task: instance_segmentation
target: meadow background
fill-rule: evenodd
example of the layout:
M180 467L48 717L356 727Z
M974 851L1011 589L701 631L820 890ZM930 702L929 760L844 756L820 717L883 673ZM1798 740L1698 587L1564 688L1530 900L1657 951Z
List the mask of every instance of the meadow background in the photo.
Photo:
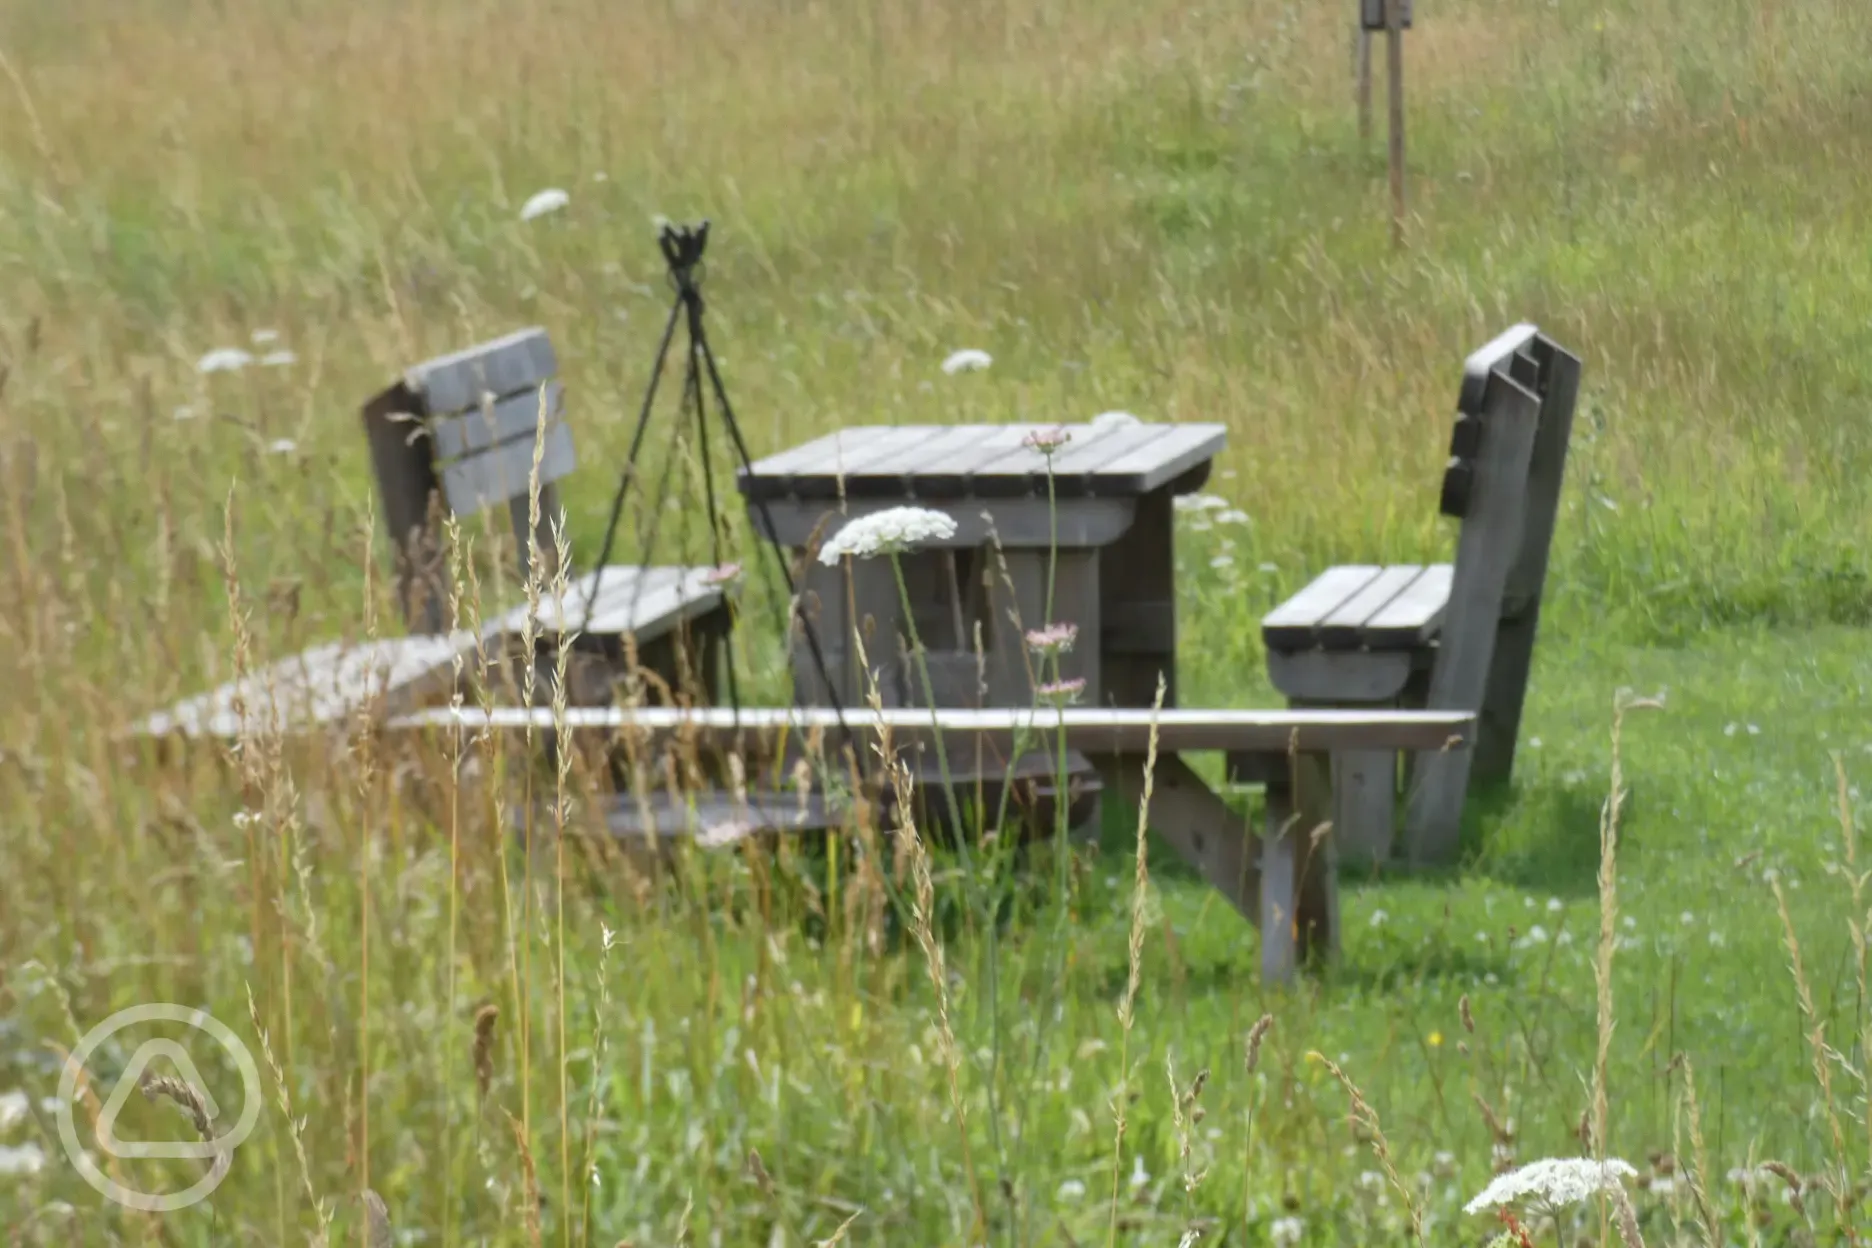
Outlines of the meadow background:
M1643 1169L1640 1211L1653 1242L1843 1242L1869 1162L1864 945L1850 831L1872 763L1872 215L1872 16L1846 0L1425 0L1408 43L1410 245L1390 248L1382 135L1360 144L1352 102L1352 5L1081 0L656 1L72 0L0 7L0 1095L0 1224L15 1243L292 1243L360 1236L357 1193L380 1192L402 1243L477 1244L851 1243L1378 1243L1410 1238L1413 1206L1437 1243L1480 1243L1498 1228L1459 1210L1501 1160L1577 1152L1604 1012L1595 1003L1600 841L1614 691L1665 692L1665 709L1627 722L1606 1148ZM1270 703L1254 618L1331 561L1445 558L1453 534L1434 507L1463 354L1528 319L1586 361L1515 793L1475 811L1462 870L1435 879L1348 878L1344 964L1290 992L1262 991L1252 933L1153 844L1152 881L1133 927L1131 837L1119 829L1061 874L936 875L947 969L939 1002L921 949L832 862L709 861L656 888L570 853L521 859L487 814L487 775L439 781L437 758L266 750L162 765L111 740L130 718L317 639L395 629L357 406L412 362L532 323L558 344L583 465L566 490L575 555L593 556L667 300L651 219L712 217L709 326L756 454L856 421L1077 420L1117 407L1148 419L1225 421L1231 440L1209 485L1246 519L1191 518L1181 536L1185 683L1220 705ZM62 1047L113 1010L152 999L199 1004L265 1047L269 1112L210 1203L158 1219L106 1207L63 1160L48 1105ZM1385 1173L1316 1050L1357 1080L1382 1123L1398 1182ZM1848 1176L1803 1203L1755 1166ZM989 371L944 377L940 360L962 346L993 353ZM520 204L549 185L570 193L564 211L522 223ZM200 358L225 346L274 362L204 375ZM1139 930L1135 1024L1118 1021ZM1243 1040L1264 1012L1275 1019L1251 1070ZM176 1125L171 1106L139 1106L151 1134ZM1798 991L1775 887L1802 948ZM750 635L749 661L773 678L773 647Z

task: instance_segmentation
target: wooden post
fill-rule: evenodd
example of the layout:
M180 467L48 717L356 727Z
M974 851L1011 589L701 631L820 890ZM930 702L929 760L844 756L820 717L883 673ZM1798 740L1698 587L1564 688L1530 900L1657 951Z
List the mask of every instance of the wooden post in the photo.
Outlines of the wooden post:
M1404 163L1405 159L1403 75L1403 14L1404 0L1385 0L1388 69L1389 155L1392 204L1392 240L1395 247L1402 247L1404 239L1405 193Z
M1371 132L1372 110L1372 46L1371 31L1361 22L1357 34L1356 97L1357 101L1359 134L1362 150L1368 149Z

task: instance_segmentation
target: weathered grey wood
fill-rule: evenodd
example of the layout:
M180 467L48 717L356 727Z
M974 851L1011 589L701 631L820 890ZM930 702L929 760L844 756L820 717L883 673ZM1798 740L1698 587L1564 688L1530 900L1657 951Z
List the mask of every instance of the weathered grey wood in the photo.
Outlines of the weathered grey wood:
M1293 981L1298 961L1298 910L1301 863L1301 819L1294 807L1292 788L1286 783L1268 785L1265 803L1265 828L1260 843L1259 908L1261 949L1261 979L1266 984L1284 984Z
M1073 649L1061 657L1061 679L1086 681L1080 700L1085 706L1102 704L1097 644L1100 606L1099 563L1097 551L1072 549L1058 551L1054 571L1054 601L1051 621L1045 614L1049 556L1045 550L1022 548L1003 552L1011 594L997 567L994 577L993 626L988 636L989 706L1024 706L1034 701L1037 687L1050 680L1039 657L1030 652L1024 634L1051 622L1071 623L1080 630Z
M1407 651L1334 651L1311 649L1291 651L1269 651L1267 657L1270 682L1284 695L1292 700L1325 704L1381 704L1401 695L1417 663L1416 657Z
M563 385L551 381L543 387L526 390L461 414L431 420L430 427L439 460L448 461L522 437L529 441L540 419L543 404L545 420L562 420L565 410Z
M450 509L459 515L467 514L529 494L533 468L534 438L517 439L444 465L441 474L443 490ZM569 426L556 421L547 432L539 472L541 484L555 482L569 474L577 465Z
M533 388L559 373L556 357L544 328L530 327L414 366L405 371L404 385L423 400L425 413L441 416L480 406L484 393L502 397Z
M1071 479L1074 492L1085 487L1084 479L1124 455L1149 445L1163 434L1163 425L1127 425L1097 429L1087 426L1075 426L1069 429L1070 440L1052 456L1051 469L1056 486L1064 486ZM1047 466L1043 461L1039 473L1039 487L1044 490Z
M898 503L925 495L928 484L922 475L925 465L941 462L975 447L981 439L980 429L975 427L951 427L942 430L936 437L911 443L895 439L889 441L889 453L863 462L857 472L846 474L845 496L856 499L888 499Z
M145 718L131 729L132 735L236 738L245 735L288 735L350 721L366 712L379 719L407 712L454 689L456 657L462 656L465 676L473 678L475 634L460 631L454 635L416 636L363 643L330 642L315 646Z
M1053 458L1052 491L1059 497L1133 497L1174 481L1211 459L1224 443L1227 429L1220 425L1170 425L1120 428L1085 425L1049 426L1016 423L933 430L922 427L847 430L838 443L828 437L752 465L739 482L746 498L999 498L1045 497L1049 487L1048 457L1025 443L1036 432L1061 429L1069 440ZM836 449L845 457L841 479L831 456Z
M888 435L875 438L860 447L839 446L835 455L827 453L816 463L798 468L791 475L788 496L804 500L878 496L871 477L881 475L886 481L901 478L901 468L893 473L889 466L911 460L922 448L935 446L950 429L939 426L902 426L890 428Z
M1144 753L1154 729L1160 752L1215 750L1241 752L1330 752L1352 749L1432 750L1447 743L1456 752L1471 738L1475 720L1473 712L1381 710L1203 710L1093 707L1041 708L926 709L846 707L843 721L867 737L886 730L900 743L928 739L936 730L960 738L978 736L1006 745L1018 734L1066 732L1068 744L1091 757ZM576 733L682 734L699 740L837 730L839 714L829 707L747 708L571 707L566 712L566 730ZM442 728L515 732L553 726L550 708L468 707L417 711L390 722L401 729Z
M1028 436L1049 426L1026 424L974 427L980 435L973 443L957 449L940 459L933 459L918 470L916 482L916 493L918 498L963 498L972 494L976 475L1017 450Z
M412 633L437 634L446 630L447 582L439 538L430 523L428 508L439 487L433 465L433 449L420 422L421 400L400 383L385 389L363 405L362 413L385 529L391 543L397 599L405 624Z
M1542 402L1525 495L1521 544L1505 585L1503 611L1480 712L1480 730L1472 766L1473 781L1500 786L1511 781L1523 707L1531 670L1542 599L1581 372L1581 360L1542 337L1531 346L1539 364Z
M1226 442L1226 427L1218 424L1180 424L1165 427L1162 435L1145 446L1134 449L1087 474L1093 493L1101 495L1139 495L1175 481L1190 470L1213 459Z
M1398 753L1391 751L1344 751L1333 756L1332 799L1333 837L1342 860L1373 868L1387 863L1392 856L1397 806Z
M1230 809L1182 759L1160 750L1152 777L1152 794L1146 817L1148 827L1164 838L1183 861L1202 875L1246 919L1267 931L1261 864L1255 859L1258 843L1244 816ZM1133 819L1142 795L1144 757L1138 754L1105 758L1099 764L1107 795L1121 804Z
M1104 605L1099 644L1106 655L1165 655L1174 653L1176 638L1176 605L1174 600L1124 600Z
M562 605L548 586L540 601L535 636L546 642L567 629L580 630L595 580L598 585L598 597L586 635L621 637L628 634L644 641L665 633L683 621L699 618L723 603L723 589L709 583L710 568L613 566L583 574L568 584ZM522 636L530 605L524 601L486 624L483 636Z
M1261 843L1261 960L1263 982L1275 984L1291 982L1301 962L1329 960L1339 949L1340 935L1336 853L1330 819L1329 758L1310 750L1292 757L1290 778L1267 785L1264 832Z
M1423 569L1419 575L1384 607L1367 620L1359 632L1361 643L1373 650L1409 650L1423 646L1433 638L1441 625L1446 608L1453 576L1453 567L1449 564L1435 564Z
M1465 358L1458 408L1461 413L1481 415L1490 376L1506 368L1511 357L1528 350L1538 335L1538 327L1529 323L1520 323L1499 334Z
M1491 373L1482 411L1484 427L1470 511L1459 535L1452 592L1439 637L1437 661L1432 676L1427 705L1439 709L1480 709L1487 687L1508 575L1520 544L1519 512L1539 419L1540 403L1536 395L1500 372ZM1469 751L1426 754L1418 759L1406 826L1406 849L1412 864L1448 861L1460 836L1460 818L1473 757Z
M612 836L627 840L669 843L689 840L702 849L728 849L757 837L825 831L842 826L852 815L849 804L832 800L817 790L805 793L752 789L740 797L724 790L713 790L677 796L659 787L644 794L620 793L607 802L603 825Z
M1178 704L1174 509L1172 503L1173 486L1160 488L1139 498L1133 525L1116 541L1100 551L1100 618L1119 622L1121 630L1107 646L1108 629L1100 628L1101 700L1110 705L1144 707L1153 704L1160 675L1165 683L1163 706L1174 707ZM1148 628L1137 631L1123 631L1126 625L1137 622L1141 613ZM1093 639L1082 635L1081 644L1090 644Z
M794 493L796 475L849 478L852 462L862 463L901 434L901 426L860 426L842 429L756 461L749 466L737 470L737 484L746 498L781 499Z
M1331 757L1322 751L1304 751L1293 756L1294 807L1301 815L1295 831L1305 833L1300 849L1297 931L1299 955L1303 963L1322 964L1336 959L1342 944L1337 882L1338 866L1337 840L1330 822L1333 810Z
M925 542L925 548L960 549L986 546L993 537L1006 547L1045 547L1053 539L1062 547L1109 546L1131 526L1136 500L1121 498L1064 500L1051 513L1044 499L975 500L931 499L919 504L944 513L956 522L956 531L950 538ZM786 499L749 506L749 522L754 531L791 548L804 548L816 532L828 539L851 520L904 504L900 501L849 498L842 513L835 503Z
M558 554L555 531L563 522L564 514L555 482L542 480L538 493L539 517L532 541L528 541L528 530L533 508L530 485L518 495L508 500L508 510L517 548L521 581L523 587L534 574L532 562L536 547L541 560L540 583L544 586L550 585L558 566ZM531 444L529 440L527 453L530 466Z
M1322 619L1316 632L1318 644L1327 649L1351 649L1362 645L1365 625L1420 576L1422 569L1419 565L1393 565L1385 567L1363 587Z
M1061 435L1067 439L1050 457L1025 439L970 474L970 492L981 497L1046 497L1050 484L1054 497L1081 497L1088 493L1090 482L1127 456L1150 450L1178 426L1094 427L1087 424L1039 428L1040 435ZM1142 493L1141 489L1115 488L1108 493L1126 495ZM1151 455L1146 462L1154 462L1159 456Z
M1321 623L1343 604L1361 591L1383 571L1380 567L1371 565L1342 565L1327 570L1262 619L1263 642L1271 649L1293 650L1314 646Z

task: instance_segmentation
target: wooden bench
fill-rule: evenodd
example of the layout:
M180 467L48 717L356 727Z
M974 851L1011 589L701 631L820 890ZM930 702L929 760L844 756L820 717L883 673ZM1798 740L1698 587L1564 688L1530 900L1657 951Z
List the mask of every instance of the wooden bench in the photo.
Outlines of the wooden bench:
M1409 768L1405 855L1413 864L1447 864L1457 852L1462 807L1471 782L1505 786L1511 775L1580 375L1580 360L1527 323L1501 334L1466 360L1440 503L1442 513L1461 521L1453 565L1345 565L1328 569L1263 619L1270 678L1293 707L1408 707L1478 712L1474 750L1415 759ZM1341 854L1370 865L1393 857L1400 760L1395 750L1347 751L1336 758L1334 826Z
M1443 756L1464 753L1475 727L1473 713L1387 710L1211 710L1112 708L901 708L845 710L844 722L864 737L867 757L888 738L894 755L913 767L941 737L952 752L981 746L1009 757L1017 746L1060 742L1094 760L1111 790L1136 806L1153 735L1158 752L1148 822L1261 932L1261 972L1270 983L1289 980L1302 960L1330 957L1339 947L1339 920L1329 791L1330 759L1347 751L1412 750ZM640 750L674 742L772 755L782 739L797 741L833 732L841 720L832 709L626 708L572 708L564 714L565 731L631 739ZM1194 751L1223 751L1233 772L1269 784L1264 831L1258 836L1192 770L1181 754ZM474 733L552 727L555 717L545 708L428 709L394 719L393 727ZM743 826L761 824L757 811L728 818L715 800L687 829L705 843L737 842Z
M511 675L528 622L528 602L502 606L477 632L446 633L449 579L439 522L442 507L460 517L504 504L510 514L523 576L530 568L529 493L537 430L547 422L539 478L541 576L550 577L557 558L552 527L564 518L557 485L576 465L556 356L544 329L530 328L410 367L401 380L367 401L362 410L382 512L394 552L398 603L410 635L358 644L324 643L149 717L134 727L137 735L240 736L243 723L280 732L342 724L361 712L387 717L452 694L458 658L470 679L489 679L482 661ZM549 670L560 634L580 629L568 695L576 702L603 704L624 667L624 639L634 639L637 663L674 689L689 683L704 700L711 694L731 618L723 589L704 568L612 566L574 577L566 587L564 620L549 588L542 596L534 623L535 663ZM535 697L549 698L549 676L535 680ZM585 627L585 608L596 586L596 602Z

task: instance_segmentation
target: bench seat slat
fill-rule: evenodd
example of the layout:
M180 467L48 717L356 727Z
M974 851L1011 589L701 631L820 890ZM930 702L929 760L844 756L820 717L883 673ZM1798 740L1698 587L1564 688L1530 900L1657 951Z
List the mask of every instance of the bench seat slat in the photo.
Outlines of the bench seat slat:
M1438 633L1448 601L1453 577L1453 567L1449 564L1436 564L1425 568L1412 582L1380 610L1365 621L1360 631L1364 645L1373 650L1411 649L1428 643Z
M1342 565L1328 569L1266 616L1262 622L1264 643L1271 649L1290 650L1311 648L1315 643L1319 626L1338 608L1363 589L1383 571L1376 565Z
M1420 576L1422 569L1419 565L1394 565L1385 567L1358 592L1347 599L1322 620L1317 632L1318 644L1326 649L1339 650L1358 649L1363 643L1362 629L1365 623L1384 608Z
M598 585L598 597L589 628L591 635L608 636L634 635L639 642L650 642L683 622L713 610L723 601L722 589L705 583L709 568L606 566ZM582 628L596 570L573 580L564 595L564 612L572 629ZM486 636L522 637L529 607L524 601L486 625ZM535 637L549 639L566 627L551 591L541 594Z
M448 636L417 636L356 644L341 642L322 643L145 718L131 729L132 735L158 737L174 734L232 739L244 733L287 733L339 722L380 697L385 714L407 712L426 695L454 686L453 664L458 652L468 657L474 645L474 634L463 632ZM235 703L244 703L246 724Z
M1154 733L1160 751L1223 750L1251 753L1361 749L1430 750L1461 747L1473 732L1474 714L1454 711L1338 710L1230 710L1089 708L849 709L843 718L856 736L873 737L886 728L898 745L931 739L936 731L957 737L974 736L1010 745L1017 732L1029 743L1048 740L1063 727L1069 745L1089 755L1142 754ZM730 746L739 738L787 733L836 733L839 720L832 708L677 708L571 707L564 713L567 731L695 734ZM551 708L497 707L428 710L397 718L390 726L400 729L443 728L514 731L554 727Z

